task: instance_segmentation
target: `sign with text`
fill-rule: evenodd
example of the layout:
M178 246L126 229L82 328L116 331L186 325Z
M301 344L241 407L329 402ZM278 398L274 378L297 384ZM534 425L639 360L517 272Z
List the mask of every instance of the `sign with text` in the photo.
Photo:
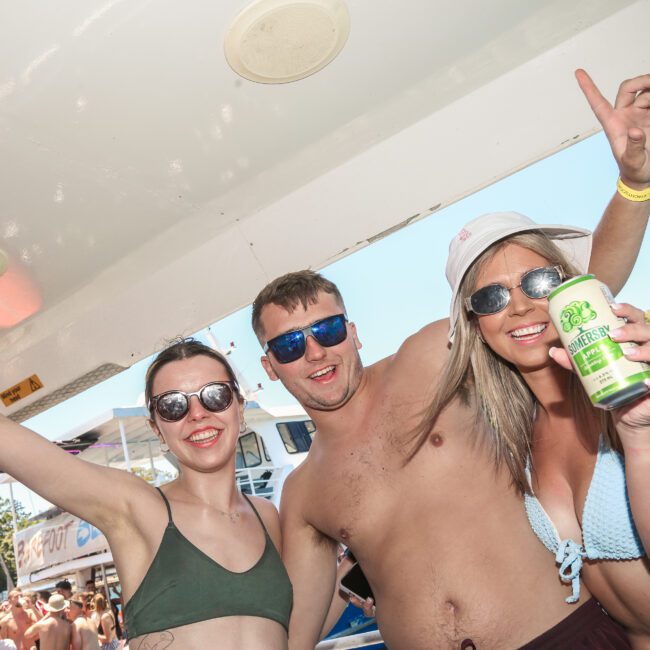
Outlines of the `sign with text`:
M9 406L23 398L28 396L37 390L38 390L44 387L38 376L34 374L15 385L7 389L0 392L0 396L5 406Z
M93 553L108 550L108 543L104 535L95 527L71 514L65 513L55 518L16 532L14 536L14 546L18 578L51 566Z

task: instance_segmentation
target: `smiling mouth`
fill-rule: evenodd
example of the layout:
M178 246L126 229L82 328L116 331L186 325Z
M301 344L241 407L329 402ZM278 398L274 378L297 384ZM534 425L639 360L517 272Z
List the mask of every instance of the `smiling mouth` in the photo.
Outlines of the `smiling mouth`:
M221 430L208 430L195 433L186 438L186 441L195 444L208 444L214 441L221 436Z
M508 333L510 337L518 341L526 341L535 339L547 329L549 323L539 323L534 325L513 330Z
M330 377L334 374L336 370L336 366L332 365L325 368L319 370L309 375L310 379L318 380L322 380Z

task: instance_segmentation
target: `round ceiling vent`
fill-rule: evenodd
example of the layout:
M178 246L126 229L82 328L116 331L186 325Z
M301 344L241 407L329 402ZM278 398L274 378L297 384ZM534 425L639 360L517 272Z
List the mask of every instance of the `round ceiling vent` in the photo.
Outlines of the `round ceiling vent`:
M258 0L239 14L227 30L224 47L226 59L233 70L246 79L262 83L285 83L302 79L320 70L333 60L343 48L349 34L350 22L348 10L343 0Z

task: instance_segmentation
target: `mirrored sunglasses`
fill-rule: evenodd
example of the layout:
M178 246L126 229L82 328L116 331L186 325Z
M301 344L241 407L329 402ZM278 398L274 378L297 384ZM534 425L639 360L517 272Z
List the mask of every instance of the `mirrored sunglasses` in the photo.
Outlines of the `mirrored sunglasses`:
M341 313L318 321L304 328L282 334L268 341L264 347L265 354L271 351L278 362L284 364L292 362L300 358L305 354L306 346L306 336L312 336L322 347L331 347L344 341L347 337L346 316Z
M212 412L220 412L226 410L233 402L233 388L234 382L226 382L220 381L206 384L197 391L189 393L178 390L167 391L151 398L149 408L150 413L156 412L164 421L174 422L181 420L189 411L190 398L195 395L205 409Z
M560 266L534 268L522 275L520 283L510 288L498 283L490 284L479 289L465 300L466 309L478 315L490 315L500 312L509 304L512 290L519 287L526 296L532 299L539 299L547 297L551 292L563 282L566 276Z

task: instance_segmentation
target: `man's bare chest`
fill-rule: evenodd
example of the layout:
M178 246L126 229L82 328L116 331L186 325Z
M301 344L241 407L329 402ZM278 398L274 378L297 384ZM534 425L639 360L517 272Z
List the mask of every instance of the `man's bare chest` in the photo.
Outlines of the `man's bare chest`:
M366 540L377 527L390 518L392 510L397 506L400 491L399 486L405 469L403 455L393 450L388 450L385 445L376 442L368 445L349 447L320 461L312 466L306 492L306 518L313 527L335 540L350 545L353 540Z
M338 445L320 445L317 454L310 455L307 477L303 484L304 491L305 519L316 529L334 539L349 545L355 540L359 543L368 543L378 529L389 530L394 528L394 521L405 517L413 504L413 516L418 517L418 499L412 499L413 494L439 494L441 485L448 483L451 474L455 474L459 464L458 458L467 462L467 453L463 439L467 416L456 409L440 418L440 427L432 435L433 441L411 458L420 411L414 412L411 404L396 405L388 400L356 429L351 427Z

